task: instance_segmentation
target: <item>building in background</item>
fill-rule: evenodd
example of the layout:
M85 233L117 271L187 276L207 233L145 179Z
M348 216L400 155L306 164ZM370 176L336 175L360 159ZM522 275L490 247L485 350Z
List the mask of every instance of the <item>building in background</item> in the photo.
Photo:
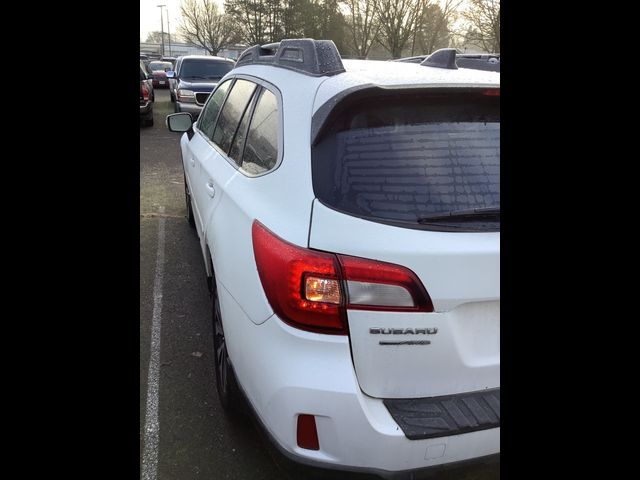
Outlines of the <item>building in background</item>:
M171 44L165 43L164 55L175 57L186 55L210 55L205 49L184 43L176 43L172 42ZM158 56L162 54L162 45L158 43L140 42L140 53L145 54L149 54Z
M169 56L176 57L186 55L209 55L208 50L185 43L176 43L172 42L171 45L165 43L165 56ZM140 42L140 53L145 54L153 58L160 58L162 47L160 43ZM241 53L248 47L248 46L236 44L220 50L217 55L221 57L236 60Z
M236 60L242 52L248 48L246 45L235 44L235 45L229 46L225 48L220 50L217 55L221 57Z

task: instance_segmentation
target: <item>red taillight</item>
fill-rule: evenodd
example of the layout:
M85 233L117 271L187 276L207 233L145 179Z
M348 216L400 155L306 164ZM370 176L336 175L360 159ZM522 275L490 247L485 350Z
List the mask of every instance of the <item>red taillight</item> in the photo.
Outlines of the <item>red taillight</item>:
M319 450L319 444L316 426L315 418L313 415L303 414L298 415L297 428L297 443L299 447L312 450Z
M429 295L417 276L407 268L384 262L318 251L296 246L281 239L259 222L254 220L252 229L253 245L258 272L268 301L279 318L295 327L320 333L347 334L346 309L432 312L433 308Z
M486 96L500 96L500 89L498 88L494 88L490 89L487 89L483 90L483 95Z
M347 282L349 293L349 309L397 311L412 311L433 312L433 307L430 297L418 277L410 270L404 267L390 263L343 255L338 255L344 277Z
M149 89L146 83L142 83L141 86L142 93L145 101L149 100Z
M254 221L252 229L253 244L257 267L265 293L274 312L283 320L299 328L327 333L346 333L346 326L344 310L341 306L343 299L341 288L338 303L317 301L317 297L311 300L306 297L305 293L308 277L313 281L339 281L339 267L336 256L328 253L315 251L299 247L284 241L271 232L259 222Z

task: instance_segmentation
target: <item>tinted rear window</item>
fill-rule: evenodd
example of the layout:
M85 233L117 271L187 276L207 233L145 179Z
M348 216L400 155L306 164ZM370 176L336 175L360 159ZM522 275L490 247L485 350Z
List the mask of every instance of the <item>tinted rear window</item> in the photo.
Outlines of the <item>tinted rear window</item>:
M233 64L230 62L225 62L213 60L201 59L184 59L180 67L180 76L186 79L192 78L195 79L218 79L222 77L233 68Z
M448 92L410 94L371 98L359 101L327 121L332 125L312 149L313 183L316 196L326 205L346 213L372 220L420 228L418 221L423 216L462 210L500 206L500 131L499 96L489 96L474 92Z
M164 71L167 69L172 69L173 65L169 62L150 62L149 67L152 71Z

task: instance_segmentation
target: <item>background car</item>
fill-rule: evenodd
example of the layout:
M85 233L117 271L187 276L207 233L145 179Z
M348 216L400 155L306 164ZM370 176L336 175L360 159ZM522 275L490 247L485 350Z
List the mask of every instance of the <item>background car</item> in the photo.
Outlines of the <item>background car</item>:
M153 119L153 113L154 91L151 77L142 60L141 59L140 64L140 121L145 126L152 126L154 122Z
M168 78L165 72L173 70L173 66L171 62L165 61L156 61L158 60L149 62L149 69L151 70L153 81L153 86L159 88L169 88Z
M168 56L164 56L160 59L164 62L170 62L172 65L171 71L175 69L176 60L176 57Z
M194 55L179 57L175 72L169 72L170 80L175 78L175 90L173 94L175 112L190 112L193 118L197 118L210 93L216 86L221 78L234 68L235 63L231 60L214 56L198 56Z

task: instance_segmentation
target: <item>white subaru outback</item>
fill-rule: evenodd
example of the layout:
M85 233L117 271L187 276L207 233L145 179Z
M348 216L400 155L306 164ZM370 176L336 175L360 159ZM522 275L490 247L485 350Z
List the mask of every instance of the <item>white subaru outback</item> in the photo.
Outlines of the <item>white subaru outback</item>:
M312 466L390 476L459 462L498 460L500 447L499 261L500 193L499 176L500 130L500 73L457 68L454 49L439 50L421 64L342 60L333 42L301 39L248 48L212 93L195 124L187 112L167 116L169 130L180 132L188 219L197 231L212 292L216 381L222 405L231 410L244 396L276 447L290 459Z

